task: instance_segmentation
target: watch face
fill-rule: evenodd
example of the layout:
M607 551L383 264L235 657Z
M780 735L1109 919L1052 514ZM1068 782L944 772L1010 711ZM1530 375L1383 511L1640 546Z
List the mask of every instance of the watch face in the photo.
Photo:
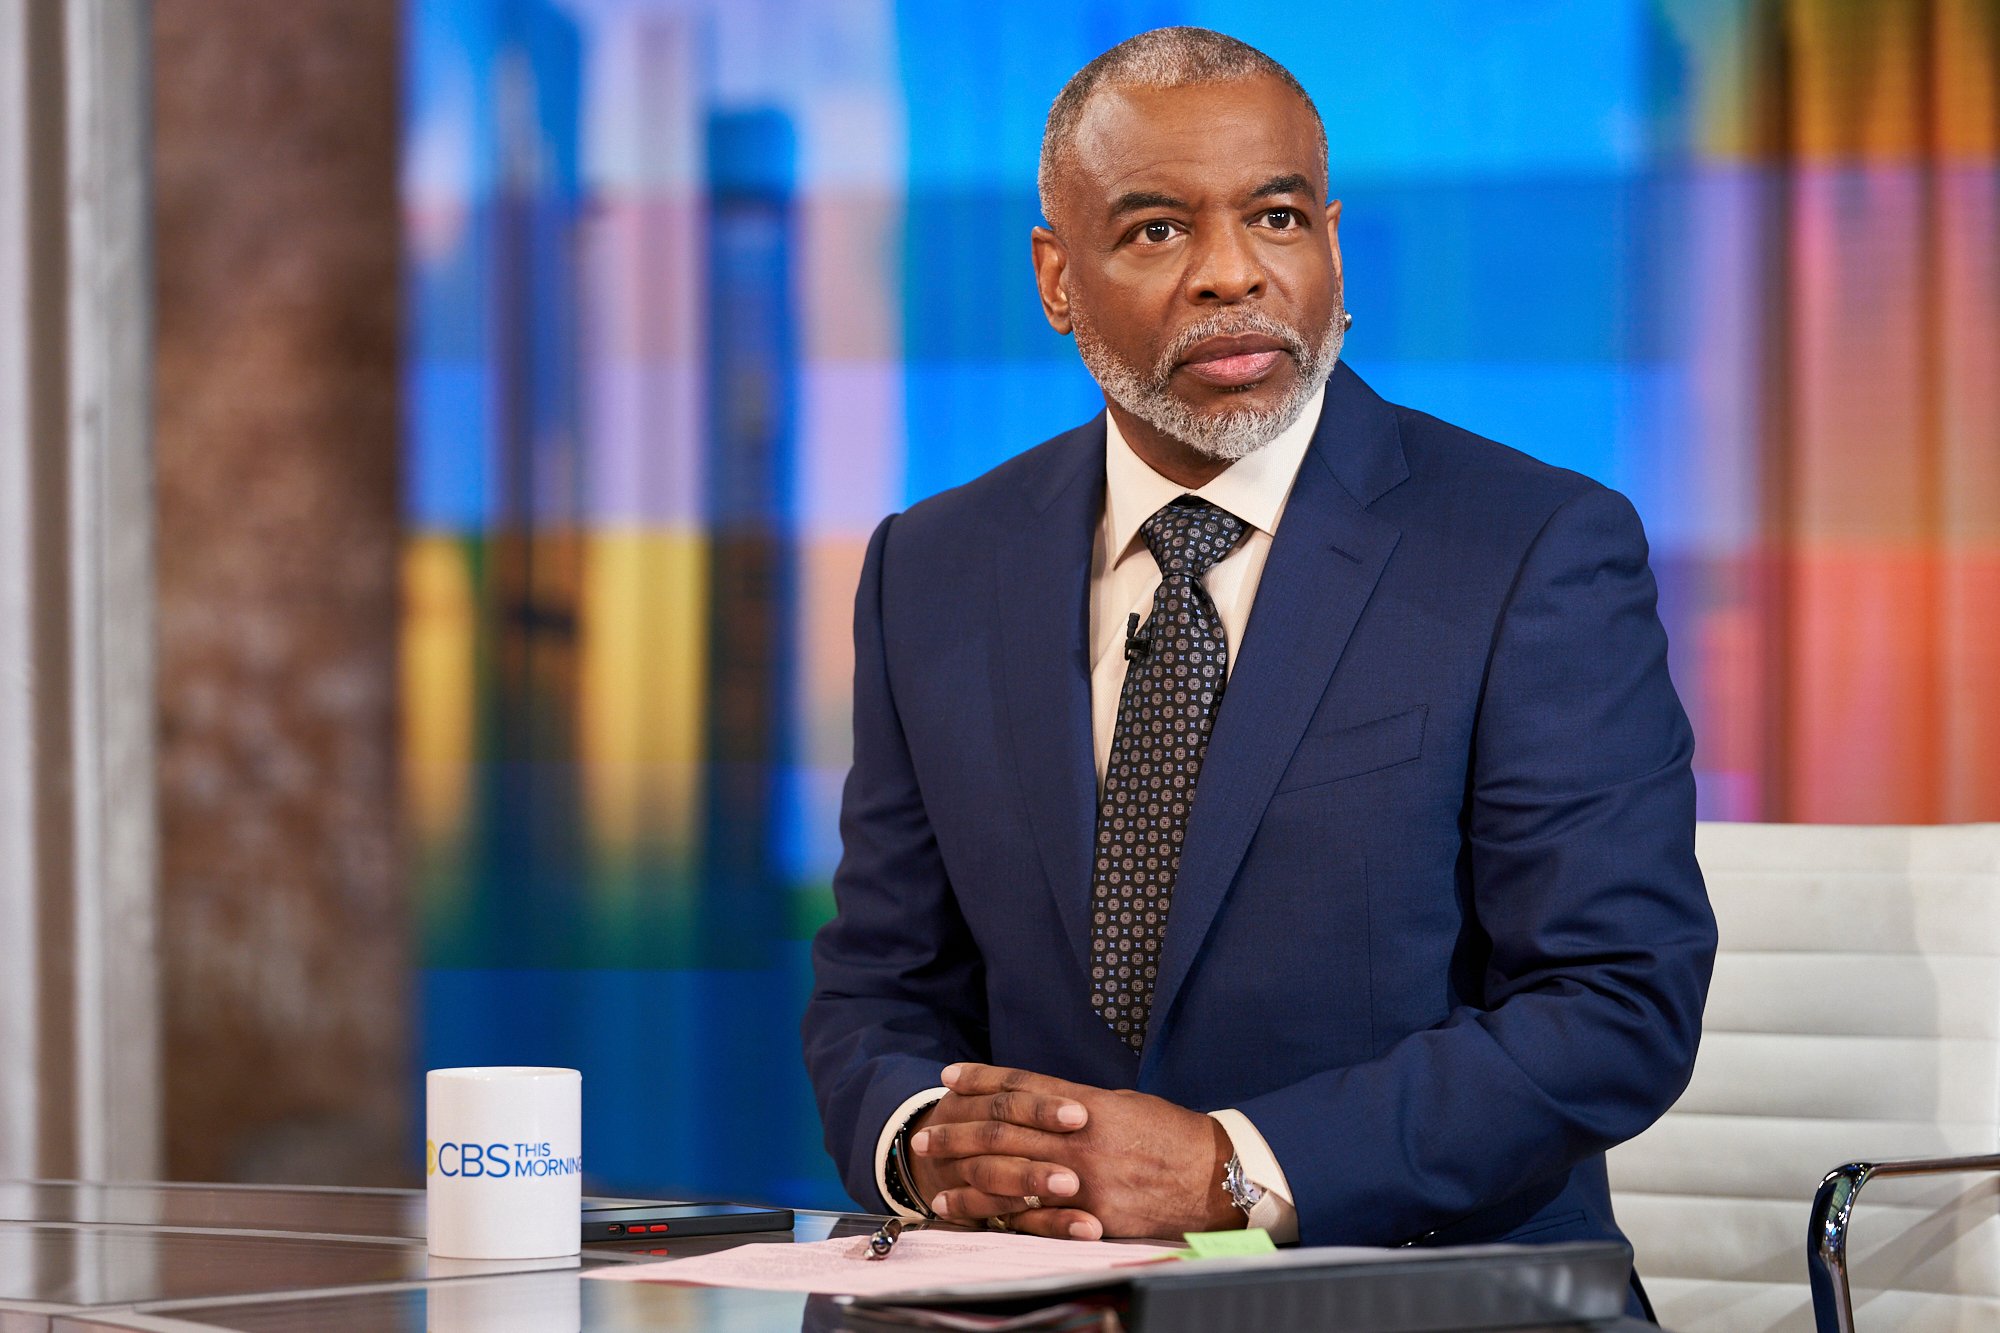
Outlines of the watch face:
M1247 1214L1261 1201L1265 1193L1263 1188L1247 1180L1243 1173L1240 1159L1232 1155L1225 1168L1224 1186L1234 1205Z

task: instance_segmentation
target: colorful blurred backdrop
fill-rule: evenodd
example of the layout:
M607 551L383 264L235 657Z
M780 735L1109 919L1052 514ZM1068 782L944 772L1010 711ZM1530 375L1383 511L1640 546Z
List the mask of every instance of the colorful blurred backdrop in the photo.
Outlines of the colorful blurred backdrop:
M850 596L875 521L1090 416L1100 401L1069 345L1044 326L1029 277L1036 152L1045 108L1077 66L1130 33L1172 22L1218 27L1263 48L1297 73L1327 119L1353 314L1346 358L1382 393L1623 489L1647 521L1678 684L1695 721L1705 818L1913 823L2000 818L2000 7L1991 0L1340 0L1304 9L1274 0L1080 0L1062 5L922 0L410 0L405 148L409 319L404 744L423 915L420 1065L556 1062L585 1071L587 1159L600 1186L841 1206L797 1052L810 934L827 915L847 739Z

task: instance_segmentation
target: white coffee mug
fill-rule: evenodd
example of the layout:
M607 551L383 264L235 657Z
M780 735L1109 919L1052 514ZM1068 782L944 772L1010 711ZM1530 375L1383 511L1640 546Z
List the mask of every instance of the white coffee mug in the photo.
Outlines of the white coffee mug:
M428 1071L426 1083L428 1250L433 1255L472 1259L528 1259L579 1254L581 1226L581 1077L577 1070L533 1067L474 1067Z

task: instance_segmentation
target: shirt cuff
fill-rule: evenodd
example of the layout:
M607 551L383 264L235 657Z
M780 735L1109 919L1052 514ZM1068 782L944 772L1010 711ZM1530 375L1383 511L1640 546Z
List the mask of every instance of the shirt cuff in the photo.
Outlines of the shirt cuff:
M889 1190L886 1177L888 1155L896 1135L906 1120L922 1109L942 1099L948 1092L947 1088L940 1086L916 1093L898 1106L888 1119L878 1139L874 1160L876 1184L879 1192L892 1214L908 1219L921 1218L921 1214L898 1203Z
M1295 1244L1299 1237L1297 1214L1291 1189L1283 1171L1265 1139L1246 1116L1232 1108L1209 1113L1222 1126L1241 1165L1245 1179L1265 1190L1263 1196L1249 1214L1246 1226L1265 1229L1276 1244Z

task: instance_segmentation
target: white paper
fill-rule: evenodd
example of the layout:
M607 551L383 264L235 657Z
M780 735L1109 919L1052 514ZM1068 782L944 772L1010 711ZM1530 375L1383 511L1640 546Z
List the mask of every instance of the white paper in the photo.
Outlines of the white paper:
M587 1269L583 1276L599 1280L675 1283L840 1295L877 1296L911 1290L1092 1272L1151 1262L1182 1253L1179 1247L1051 1239L1007 1232L926 1229L905 1231L886 1260L869 1260L866 1235L817 1242L786 1244L755 1243L688 1258Z

